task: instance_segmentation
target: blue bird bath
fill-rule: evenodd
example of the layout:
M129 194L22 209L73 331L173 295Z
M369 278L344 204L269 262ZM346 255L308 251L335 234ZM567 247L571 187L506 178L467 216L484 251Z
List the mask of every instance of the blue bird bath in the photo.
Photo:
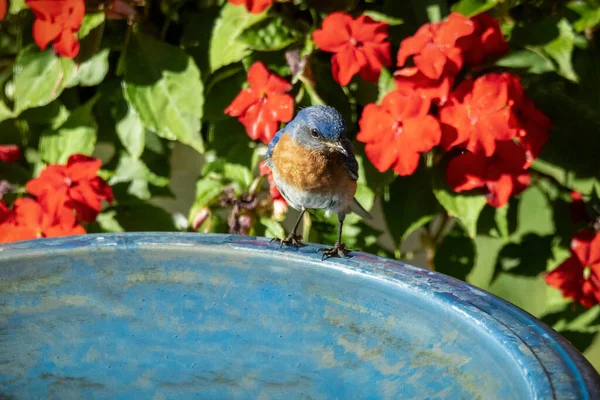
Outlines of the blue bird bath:
M187 234L132 234L87 235L0 245L0 398L123 399L211 398L294 399L427 399L596 399L600 397L599 377L587 361L558 334L525 312L492 295L443 275L355 251L353 259L330 259L322 263L313 244L297 250L270 245L268 239L238 236Z

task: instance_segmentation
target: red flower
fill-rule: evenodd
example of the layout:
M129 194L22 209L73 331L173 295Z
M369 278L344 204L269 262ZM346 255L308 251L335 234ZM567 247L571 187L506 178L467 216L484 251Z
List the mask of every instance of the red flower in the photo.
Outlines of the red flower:
M287 210L288 206L286 201L281 194L276 185L273 179L271 170L263 160L260 165L260 176L266 176L270 187L270 194L273 201L274 217L278 219L283 216Z
M362 15L355 20L348 14L336 12L327 16L323 21L322 28L313 31L313 40L318 47L325 51L335 53L331 60L333 77L341 85L347 85L355 74L359 73L362 79L369 81L377 81L382 66L388 67L391 65L390 44L387 40L388 24L374 21L369 17Z
M571 190L570 195L572 201L569 205L569 210L571 218L574 222L586 222L590 220L582 194Z
M527 151L528 163L528 168L539 155L543 146L548 139L548 132L551 128L551 123L548 117L535 107L534 103L530 99L524 98L520 105L515 111L520 127L518 134L518 140Z
M360 129L357 139L366 144L365 151L368 158L379 171L383 172L391 168L400 175L410 175L417 169L420 153L429 151L440 142L441 134L440 126L437 120L429 114L430 101L413 92L402 92L397 90L389 93L383 98L381 105L369 104L365 107L359 123Z
M401 43L397 57L399 66L404 66L409 56L413 56L413 60L417 68L427 77L437 80L446 71L454 75L463 67L463 51L457 44L458 39L471 35L474 31L474 23L467 18L457 13L451 13L446 21L433 24L425 24L412 36L404 39Z
M21 157L22 155L20 150L18 146L14 145L10 144L12 145L0 145L0 160L7 162L14 162L18 161Z
M0 20L1 22L4 18L6 14L8 7L7 0L0 0Z
M245 5L246 9L250 12L254 14L260 14L272 4L273 0L228 0L231 4L236 5Z
M487 58L494 58L502 56L508 52L509 46L505 40L497 20L493 17L486 13L481 13L476 16L471 18L474 24L475 29L472 35L468 37L462 38L458 41L458 45L467 51L464 52L464 58L465 62L471 65L479 65L484 62Z
M76 223L76 219L72 210L64 207L57 202L40 203L35 200L28 198L16 199L11 215L0 224L0 243L50 237L64 236L82 234L86 233L84 228Z
M564 297L573 299L588 308L600 302L600 234L591 230L586 229L577 233L574 237L571 243L571 256L554 270L547 274L545 279L548 285L561 290Z
M442 75L438 80L426 77L417 67L405 67L394 72L395 83L397 88L402 91L416 91L422 97L429 99L439 105L443 105L447 100L451 88L453 84L454 76L447 74Z
M453 158L449 163L446 171L447 181L454 191L459 192L480 188L485 190L488 204L494 207L502 207L507 203L510 196L520 193L529 185L530 179L529 174L524 171L527 162L525 149L513 141L497 142L496 153L491 157L486 157L481 154L466 152Z
M68 58L75 58L79 51L79 43L75 36L81 25L85 12L85 5L83 0L26 0L26 3L36 16L36 19L33 25L33 37L38 46L44 51L50 42L52 42L57 53Z
M11 211L1 199L0 202L0 224L1 224L5 221L12 215Z
M494 153L497 141L509 140L517 137L518 127L513 108L519 105L523 97L523 93L517 78L507 73L498 74L492 73L481 76L474 81L466 80L461 83L453 94L453 98L440 110L440 119L443 129L442 147L447 150L459 145L474 153L483 153L489 157Z
M294 99L284 92L291 91L292 85L276 74L271 74L262 62L255 62L248 71L249 88L242 90L224 112L229 115L235 117L245 126L247 132L251 139L255 140L259 139L264 143L268 143L279 129L280 122L289 122L293 115Z
M30 180L26 186L29 193L47 201L56 201L76 211L79 218L84 221L89 222L94 221L101 208L101 200L113 202L113 195L111 187L101 178L96 175L101 165L101 160L78 154L70 157L66 165L49 165L42 172L38 178Z

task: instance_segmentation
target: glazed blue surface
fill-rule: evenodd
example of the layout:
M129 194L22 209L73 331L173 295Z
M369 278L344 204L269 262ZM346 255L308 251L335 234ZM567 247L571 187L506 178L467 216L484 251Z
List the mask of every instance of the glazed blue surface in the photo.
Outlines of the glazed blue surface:
M281 248L263 238L221 235L130 233L40 240L0 246L0 398L54 398L59 399L130 398L290 398L331 399L372 398L435 399L492 398L521 399L592 399L600 397L599 376L579 353L549 328L525 312L485 292L439 274L362 253L353 253L353 259L321 261L314 245L298 249Z

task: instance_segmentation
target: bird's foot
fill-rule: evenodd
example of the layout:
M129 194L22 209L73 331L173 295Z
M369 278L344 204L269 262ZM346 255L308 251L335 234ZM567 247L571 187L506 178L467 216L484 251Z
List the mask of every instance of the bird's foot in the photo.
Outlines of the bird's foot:
M333 248L322 248L318 249L318 252L323 252L322 260L324 260L332 257L347 258L345 257L352 258L347 254L351 251L345 247L347 246L344 243L336 242Z
M301 235L297 235L293 233L290 233L285 239L273 238L271 241L271 243L275 241L280 243L280 247L281 249L284 245L288 246L292 246L298 248L303 246L302 239L303 239Z

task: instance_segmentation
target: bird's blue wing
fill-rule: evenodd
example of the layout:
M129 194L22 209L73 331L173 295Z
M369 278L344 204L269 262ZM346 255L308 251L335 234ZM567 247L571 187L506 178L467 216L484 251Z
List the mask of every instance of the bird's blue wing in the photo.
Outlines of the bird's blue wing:
M348 155L344 160L344 164L350 175L354 180L358 180L359 175L358 172L359 166L355 156L352 144L347 138L342 138L341 142Z
M272 168L270 161L273 151L276 145L284 133L284 129L280 129L271 140L268 145L268 147L265 159L266 165Z

